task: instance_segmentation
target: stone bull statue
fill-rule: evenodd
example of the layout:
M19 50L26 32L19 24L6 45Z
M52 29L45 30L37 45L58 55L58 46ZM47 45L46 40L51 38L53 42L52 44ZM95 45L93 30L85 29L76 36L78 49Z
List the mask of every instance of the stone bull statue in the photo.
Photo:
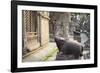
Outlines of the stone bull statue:
M74 58L75 59L79 59L83 54L83 49L82 45L78 42L74 40L66 39L66 40L63 38L59 37L55 37L55 41L57 46L59 50L59 53L62 52L62 54L68 56L68 55L72 55Z

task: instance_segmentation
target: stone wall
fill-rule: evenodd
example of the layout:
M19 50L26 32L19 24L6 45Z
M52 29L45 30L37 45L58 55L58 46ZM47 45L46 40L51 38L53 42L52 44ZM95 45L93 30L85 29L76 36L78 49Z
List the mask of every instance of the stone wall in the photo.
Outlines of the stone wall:
M43 45L47 43L49 43L49 13L47 12L40 12L40 30L41 36L40 34L41 38L41 45Z
M25 54L30 51L32 51L40 47L45 45L45 44L49 43L49 13L45 11L35 11L27 10L23 10L22 13L22 28L23 26L22 30L23 29L22 33L23 33L22 37L23 37L22 41L23 45L23 54Z

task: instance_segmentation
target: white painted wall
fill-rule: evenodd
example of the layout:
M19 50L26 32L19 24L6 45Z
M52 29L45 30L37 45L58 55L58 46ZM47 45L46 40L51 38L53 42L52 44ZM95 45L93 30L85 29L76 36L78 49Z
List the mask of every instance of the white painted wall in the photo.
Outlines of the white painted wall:
M10 73L10 56L11 52L10 51L11 49L10 46L11 48L10 44L11 46L10 41L11 41L10 36L11 32L10 31L11 28L10 23L11 12L10 14L10 0L0 0L0 73ZM98 57L99 67L97 68L91 68L77 69L63 70L48 71L44 71L34 72L35 73L100 73L100 57ZM40 1L51 2L66 3L82 4L99 5L97 6L99 6L98 9L99 9L98 12L99 13L100 13L100 5L100 0L32 0L35 1ZM97 47L99 47L98 50L99 53L100 51L100 45ZM98 13L98 19L100 19L100 14L99 15ZM98 43L100 43L100 38L98 39L99 41ZM100 37L100 34L99 32L98 37ZM31 72L25 72L28 73L33 73ZM100 21L97 23L100 24ZM100 31L100 28L97 30ZM100 53L97 55L100 56ZM97 26L100 27L100 25Z

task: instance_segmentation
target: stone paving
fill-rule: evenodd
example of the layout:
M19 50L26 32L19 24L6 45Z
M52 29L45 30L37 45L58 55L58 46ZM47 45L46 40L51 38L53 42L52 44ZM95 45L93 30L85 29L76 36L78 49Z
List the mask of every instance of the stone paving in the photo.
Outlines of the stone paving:
M50 43L49 45L44 48L42 48L38 51L32 54L31 54L23 59L23 62L27 62L40 61L47 61L51 60L49 61L57 59L56 58L56 57L58 50L56 46L56 43Z

